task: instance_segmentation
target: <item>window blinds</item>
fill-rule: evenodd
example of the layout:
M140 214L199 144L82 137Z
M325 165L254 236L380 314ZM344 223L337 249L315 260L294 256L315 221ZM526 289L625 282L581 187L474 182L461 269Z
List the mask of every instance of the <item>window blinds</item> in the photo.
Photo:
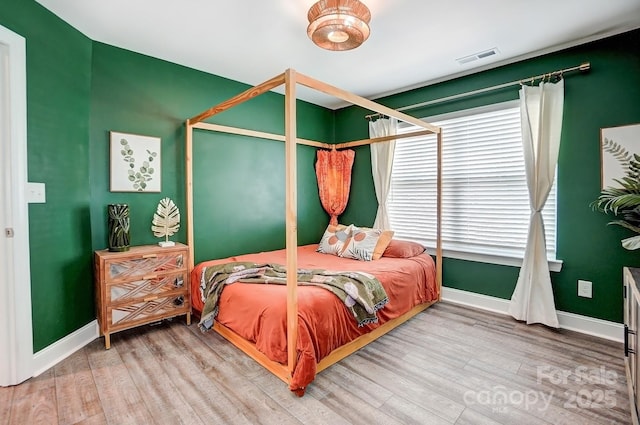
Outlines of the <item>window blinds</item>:
M444 250L495 256L522 258L526 244L530 211L522 148L519 105L516 101L494 106L490 109L472 110L427 120L443 129L442 188L443 217L442 236ZM397 238L410 239L423 243L428 247L435 247L436 197L436 136L430 135L399 140L396 147L389 200L390 222ZM546 230L548 258L555 261L556 233L556 189L555 181L543 212ZM399 134L416 130L413 125L399 128Z

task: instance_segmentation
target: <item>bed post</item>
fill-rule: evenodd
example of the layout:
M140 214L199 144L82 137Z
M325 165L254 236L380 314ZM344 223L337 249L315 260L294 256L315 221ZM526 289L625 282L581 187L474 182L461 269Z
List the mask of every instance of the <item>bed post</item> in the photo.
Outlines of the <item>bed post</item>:
M193 215L193 179L192 156L193 127L190 122L190 120L186 120L186 127L185 150L185 168L186 174L185 178L186 186L186 209L187 217L186 221L187 243L189 247L188 270L191 271L194 266L194 248Z
M287 293L287 366L270 359L256 348L254 344L217 322L213 325L215 330L282 380L290 384L297 364L298 312L297 284L298 248L297 229L297 143L322 148L329 148L329 144L297 138L296 99L296 84L302 85L376 112L384 114L426 129L405 135L397 135L394 139L433 133L437 134L437 216L436 281L440 299L442 280L441 220L442 136L440 128L408 115L298 73L291 68L283 73L257 86L251 88L186 121L185 150L187 230L187 240L190 248L188 263L190 269L194 267L193 176L193 130L198 129L216 131L285 142L285 185L286 195L285 210ZM285 117L284 136L245 129L234 128L202 122L206 119L266 92L282 84L285 84ZM418 305L403 315L386 323L370 333L366 334L335 350L317 364L317 371L322 370L409 319L436 301ZM332 146L336 149L386 141L385 137L348 142Z
M285 223L286 227L287 289L287 330L288 366L289 376L292 377L296 366L297 356L298 309L297 296L297 175L296 146L297 136L296 113L296 74L294 70L288 68L285 72L285 158L286 164L285 168L286 176L285 190L286 196L286 210Z

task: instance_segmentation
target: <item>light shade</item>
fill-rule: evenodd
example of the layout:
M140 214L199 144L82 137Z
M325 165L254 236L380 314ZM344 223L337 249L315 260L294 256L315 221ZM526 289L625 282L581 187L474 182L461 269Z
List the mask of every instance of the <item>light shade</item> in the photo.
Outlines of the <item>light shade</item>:
M367 6L357 0L321 0L314 4L308 12L309 25L307 29L308 35L315 44L324 49L338 51L354 49L366 41L370 33L369 24L371 15Z

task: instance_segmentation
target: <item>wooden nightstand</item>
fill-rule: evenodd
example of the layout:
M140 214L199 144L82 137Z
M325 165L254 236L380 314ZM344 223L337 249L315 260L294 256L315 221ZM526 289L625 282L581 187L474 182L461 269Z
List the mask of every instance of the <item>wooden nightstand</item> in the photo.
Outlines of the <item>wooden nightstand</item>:
M136 246L125 252L110 252L106 250L95 251L95 282L97 317L101 333L105 338L105 348L110 349L110 334L145 324L180 315L186 315L186 323L190 325L191 317L189 274L187 266L189 246L177 243L174 247L163 248L156 245Z

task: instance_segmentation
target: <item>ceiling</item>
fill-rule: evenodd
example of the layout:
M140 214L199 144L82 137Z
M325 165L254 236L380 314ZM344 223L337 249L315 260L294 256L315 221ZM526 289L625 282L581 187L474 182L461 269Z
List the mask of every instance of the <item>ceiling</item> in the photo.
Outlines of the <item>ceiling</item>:
M634 29L640 28L640 0L362 0L372 11L371 35L363 45L351 51L331 52L316 47L306 35L307 12L315 0L251 0L233 1L211 0L36 0L91 39L252 85L262 83L289 68L343 89L371 99L461 76ZM345 106L342 101L300 87L298 98L333 109ZM498 54L462 64L456 60L495 48Z

